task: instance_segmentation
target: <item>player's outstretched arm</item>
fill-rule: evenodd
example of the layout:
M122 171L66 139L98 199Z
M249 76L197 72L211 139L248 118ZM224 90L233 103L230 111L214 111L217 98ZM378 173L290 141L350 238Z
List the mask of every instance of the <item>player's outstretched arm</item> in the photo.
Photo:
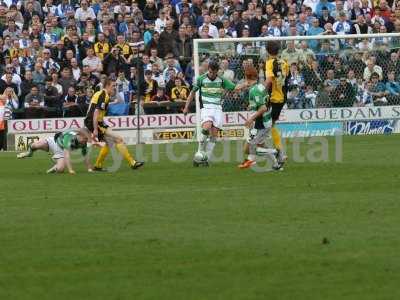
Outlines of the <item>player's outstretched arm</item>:
M93 172L93 167L91 163L90 162L89 155L86 154L84 157L84 161L87 169L89 173L90 172Z
M193 90L192 90L189 95L186 101L185 108L184 106L183 113L186 115L189 111L190 105L194 98L196 92Z
M98 123L99 109L96 108L93 115L93 139L96 141L98 141Z
M254 114L250 116L248 120L245 122L245 126L248 128L251 128L254 122L257 118L261 116L266 112L268 111L268 108L264 105L262 105Z
M64 156L65 164L68 170L69 174L75 174L75 171L73 170L70 158L70 150L64 149Z

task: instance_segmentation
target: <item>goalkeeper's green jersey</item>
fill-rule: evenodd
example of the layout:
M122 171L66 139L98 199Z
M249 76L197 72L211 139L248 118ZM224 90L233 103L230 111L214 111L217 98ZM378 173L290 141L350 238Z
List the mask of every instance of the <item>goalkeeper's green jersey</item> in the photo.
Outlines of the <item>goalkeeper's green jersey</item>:
M56 142L61 148L65 150L69 150L73 151L74 150L81 149L83 157L87 154L87 143L80 143L78 139L78 132L73 130L68 130L70 131L61 132L56 134L54 138Z
M264 105L268 107L268 96L267 91L264 85L259 83L256 83L250 88L249 93L249 109L254 112L258 111L260 107ZM271 126L271 110L269 107L267 112L266 112L255 120L255 129L262 129L267 128Z
M201 106L214 105L222 106L222 101L224 90L230 90L230 91L235 89L235 84L229 80L223 77L218 76L213 80L210 79L206 73L198 77L196 81L193 86L193 91L200 91L200 96Z

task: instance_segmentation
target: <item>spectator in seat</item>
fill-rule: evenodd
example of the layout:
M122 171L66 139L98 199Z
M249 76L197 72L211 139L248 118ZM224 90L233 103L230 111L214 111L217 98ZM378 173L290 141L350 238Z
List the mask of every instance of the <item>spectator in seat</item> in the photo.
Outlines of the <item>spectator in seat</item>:
M12 82L17 85L18 89L19 88L22 82L20 75L16 73L16 71L13 64L7 64L5 70L6 73L11 73L12 75ZM4 80L6 75L5 73L4 75L0 78Z
M348 79L344 76L340 77L340 82L333 91L331 95L332 103L334 107L349 107L353 106L356 101L355 97L356 95L354 90L352 86L347 80Z
M312 27L311 25L306 33L306 35L311 36L315 35L319 35L323 33L324 31L324 29L323 28L319 26L319 20L316 18L315 17L312 21ZM319 40L309 40L308 43L309 47L313 50L315 51L319 50L320 45Z
M201 33L204 26L205 28L205 25L208 29L208 35L212 37L213 38L217 38L219 37L218 28L214 25L211 22L211 16L207 14L202 17L204 18L203 25L199 27L199 33Z
M365 19L364 15L361 14L357 16L356 22L352 25L350 33L353 34L368 34L372 33L372 29L367 23Z
M16 116L19 112L19 111L22 107L18 97L15 93L15 92L12 88L8 87L9 88L6 88L3 94L3 96L6 100L5 106L12 112L13 116L13 118L16 118Z
M20 108L24 107L23 103L24 103L26 95L30 93L31 89L34 84L33 80L32 73L31 71L26 71L24 77L24 79L21 84L20 91L21 89L21 94L20 98L21 102L21 106Z
M192 53L192 40L187 37L186 32L186 28L182 26L179 29L178 33L178 37L175 44L176 44L176 52L179 62L179 63L184 71L187 65L190 61L193 54Z
M165 89L161 87L158 87L154 96L152 96L151 101L152 103L165 104L161 107L149 107L145 110L147 114L154 114L159 113L157 114L167 113L171 113L170 108L167 104L170 103L170 97L165 93Z
M90 69L90 72L94 75L99 76L103 69L103 66L101 61L99 57L95 56L95 53L93 48L88 48L86 51L87 56L83 59L82 64L84 65L88 65Z
M387 105L388 103L387 96L389 95L389 91L386 88L385 84L382 82L380 80L379 74L375 72L374 71L371 75L371 87L370 91L373 98L373 102L375 106Z
M165 94L165 89L161 87L158 87L155 95L151 97L151 102L165 103L170 102L170 98Z
M319 18L319 23L322 28L324 28L327 23L333 24L335 23L335 19L329 14L329 10L328 7L324 6L321 11L321 12L320 16L318 13L317 15Z
M99 33L98 36L98 41L95 43L94 48L96 56L103 60L105 57L110 51L111 50L111 46L109 42L108 41L107 42L103 33Z
M297 49L296 49L294 41L288 41L287 44L287 48L282 51L281 58L287 61L288 64L290 65L294 63L298 64L302 58L302 55L301 50Z
M32 73L33 81L33 83L42 89L43 88L46 76L43 70L42 64L39 62L38 61L35 65L34 70Z
M382 68L375 63L376 59L375 57L371 56L369 60L367 61L367 65L364 70L363 77L363 78L365 81L369 81L370 80L373 73L377 73L381 81L383 78L383 73Z
M263 14L262 7L257 7L255 11L255 15L250 19L250 36L255 37L261 36L260 35L261 33L261 29L263 25L267 25L269 23L268 22L263 16Z
M58 83L62 86L63 94L63 96L65 96L70 86L74 86L76 83L72 76L71 71L69 68L64 68L61 73L61 78L60 78Z
M0 93L2 94L8 87L12 88L17 95L18 95L19 91L18 87L13 81L12 83L13 74L9 73L7 73L1 78L5 78L0 80Z
M157 80L156 82L153 78L152 80L152 73L150 70L146 70L144 73L145 84L144 85L144 103L148 103L152 100L151 99L156 93L158 87Z
M176 73L174 74L178 74L181 70L180 66L176 64L176 61L172 53L171 53L167 55L166 60L166 67L163 72L163 75L165 82L168 82L170 78L169 77L170 72L173 70Z
M339 19L333 25L333 29L336 33L341 35L345 34L349 34L351 30L351 26L349 22L347 20L347 16L345 12L343 11L339 13Z
M160 44L160 48L158 48L160 57L162 58L166 56L166 54L175 52L174 51L175 46L175 42L178 37L178 36L177 32L173 29L174 22L172 19L168 19L166 23L166 27L164 31L160 34L159 42Z
M178 102L186 102L190 92L187 86L183 83L181 78L177 77L175 79L175 86L172 88L170 97L171 101Z
M77 61L76 58L72 58L71 61L71 69L73 77L75 81L79 81L80 77L82 72L80 67L79 66Z
M59 78L58 73L54 72L51 75L52 82L51 85L56 89L59 96L61 96L65 93L64 92L62 85L59 82Z
M387 98L388 98L389 105L399 105L400 103L400 82L396 79L395 72L391 70L388 74L388 79L386 83L386 89L389 93Z
M116 81L116 92L120 94L121 98L126 102L130 102L131 98L131 93L132 89L130 84L128 80L126 79L124 71L119 71L117 80Z
M159 87L165 87L165 82L164 77L161 71L158 63L153 63L151 66L152 75L152 79L153 79L158 82L157 83Z
M74 87L69 87L67 94L63 99L63 117L74 117L82 115L81 109L79 105L78 96Z
M33 86L30 93L25 97L25 112L26 118L41 118L45 117L46 113L45 105L44 101L44 97L40 90L38 86Z
M235 74L234 71L229 69L229 61L226 59L222 59L220 65L220 70L219 72L220 76L221 76L231 81L234 81Z
M150 50L150 54L149 59L152 65L153 64L158 64L159 68L163 68L162 67L164 64L162 59L158 56L158 52L157 48L151 48Z
M60 65L54 61L51 57L51 53L49 49L44 49L43 52L43 61L42 66L44 73L49 75L51 69L55 69L58 72L60 69Z
M44 104L47 108L53 112L57 113L61 106L59 101L60 99L60 95L57 90L52 84L52 78L53 77L49 76L46 78L44 92Z
M120 48L116 47L115 47L110 51L112 52L108 54L103 62L103 71L107 74L116 76L117 75L119 70L124 70L125 66L125 62L120 52Z

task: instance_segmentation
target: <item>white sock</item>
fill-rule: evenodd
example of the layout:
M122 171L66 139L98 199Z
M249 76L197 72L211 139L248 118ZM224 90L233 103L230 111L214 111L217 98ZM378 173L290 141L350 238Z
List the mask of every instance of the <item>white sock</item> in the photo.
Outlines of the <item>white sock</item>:
M252 154L249 154L247 159L253 161L257 160L256 159L256 155Z
M257 147L256 151L257 155L263 156L266 155L274 155L278 152L277 151L276 149L260 147Z
M199 142L199 144L198 151L203 152L207 151L206 150L206 148L208 137L207 135L201 134L201 138Z
M57 165L54 165L53 167L46 171L48 172L45 173L49 174L52 173L56 173L57 171Z
M213 151L214 148L216 143L214 142L216 142L215 138L211 137L208 140L207 144L206 145L206 152L209 159L211 158Z

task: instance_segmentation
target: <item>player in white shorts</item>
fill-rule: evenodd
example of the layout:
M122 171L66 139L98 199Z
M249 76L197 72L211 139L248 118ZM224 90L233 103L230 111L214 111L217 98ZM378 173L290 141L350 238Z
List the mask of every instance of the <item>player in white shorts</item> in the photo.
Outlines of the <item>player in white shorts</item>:
M68 169L69 174L75 174L75 171L73 170L70 158L70 152L74 150L81 149L83 155L85 159L85 163L89 172L93 171L87 153L87 143L92 141L92 139L89 131L85 129L80 129L78 130L70 130L63 132L56 133L54 136L35 142L29 146L28 151L18 154L17 158L21 159L23 158L32 157L35 151L40 150L48 152L52 154L52 158L55 163L55 165L46 172L49 173L60 173L64 172L64 169ZM97 146L97 143L93 144Z
M189 111L190 104L194 97L196 92L199 91L201 104L201 124L202 132L200 141L198 151L206 154L202 165L208 165L208 160L212 155L218 135L218 131L222 129L223 123L222 98L225 90L231 91L234 90L238 90L242 88L242 86L235 86L235 84L224 77L218 76L219 64L215 61L210 61L208 65L208 72L202 75L197 78L189 95L183 111L186 115Z

